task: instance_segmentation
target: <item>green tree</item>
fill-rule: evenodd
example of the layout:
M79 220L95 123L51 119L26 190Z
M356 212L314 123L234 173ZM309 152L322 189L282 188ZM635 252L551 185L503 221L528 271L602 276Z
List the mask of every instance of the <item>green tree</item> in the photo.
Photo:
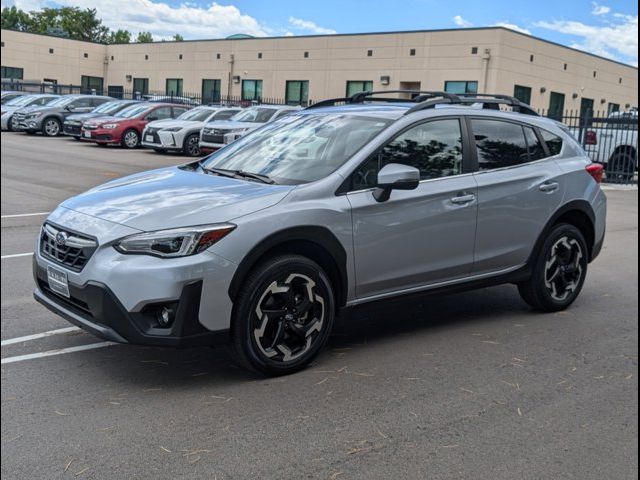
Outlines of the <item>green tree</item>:
M30 21L30 27L28 31L35 33L43 33L67 37L72 39L104 43L109 39L109 30L96 15L96 9L81 9L78 7L62 7L60 8L45 8L40 11L33 11L29 13Z
M152 32L139 32L137 37L136 40L137 43L149 43L153 42L153 37L151 33Z
M108 43L113 44L127 44L131 42L132 36L130 32L122 29L118 29L117 31L113 31L110 33Z
M174 40L172 41L184 41L184 37L183 36L179 34L175 34L172 39Z
M31 31L32 25L32 21L29 14L13 6L11 7L6 7L1 10L0 18L1 28L22 31Z

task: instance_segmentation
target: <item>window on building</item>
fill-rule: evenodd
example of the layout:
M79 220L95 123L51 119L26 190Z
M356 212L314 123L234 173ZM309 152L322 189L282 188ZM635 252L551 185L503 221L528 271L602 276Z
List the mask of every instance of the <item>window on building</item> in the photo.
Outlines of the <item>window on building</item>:
M147 54L146 53L144 57L146 61L147 60L149 59L149 55Z
M83 54L84 58L88 58L88 53L85 53Z
M410 56L415 56L416 54L416 50L417 49L414 48L410 49L410 53L409 51Z
M596 78L597 76L597 72L595 71L593 71L593 78Z
M471 52L471 54L476 55L478 52L478 47L472 47Z
M183 79L179 78L167 78L165 84L165 89L166 95L170 95L181 96L183 91Z
M609 115L615 112L619 112L620 110L620 104L610 102L608 105L608 115Z
M372 55L373 57L373 50L368 50L367 52L367 56L371 57Z
M354 173L352 189L357 190L375 187L379 170L389 163L398 163L418 168L421 180L452 176L462 173L462 138L460 122L456 119L446 119L423 123L413 127L401 134L376 153ZM365 138L370 135L364 132Z
M308 99L309 81L303 80L294 80L290 81L286 81L286 88L285 95L286 103L290 105L301 105L306 106L308 103Z
M530 56L530 62L533 62L534 60L534 56L532 53Z
M489 170L520 165L529 161L528 149L522 125L495 120L473 119L472 125L477 151L479 170Z
M478 81L445 81L445 91L449 93L459 94L478 93Z
M514 85L514 97L523 102L527 104L531 104L531 98L532 88L520 85Z
M96 93L101 94L103 89L103 77L86 76L82 75L81 78L81 91L84 93L92 93L95 89Z
M262 52L259 52L257 56L259 58L257 59L262 59Z
M564 94L552 91L550 93L548 113L549 117L557 120L561 120L564 114L565 96Z
M54 49L53 48L49 48L49 54L53 54L54 53Z
M221 79L202 79L202 104L219 103L221 98Z
M1 78L6 79L4 78L11 79L23 79L23 72L24 74L23 68L3 66L1 68Z
M122 99L124 95L124 87L119 85L109 85L108 88L108 96L115 98Z
M594 100L592 99L587 98L583 98L581 99L580 110L580 117L583 117L588 114L591 115L593 114L594 106Z
M365 91L373 91L373 81L363 81L359 80L357 81L346 81L346 96L349 97L357 93Z
M219 53L216 54L216 59L221 59L221 54Z
M568 65L566 62L564 65L564 70L566 71L568 69Z
M305 51L303 56L305 57L303 58L309 58L309 52L307 51Z
M622 84L623 80L621 76L619 79L619 84Z
M3 47L5 46L5 42L3 40L1 43L0 41L0 46Z
M179 60L182 60L183 58L183 54L179 54Z
M242 94L241 96L242 100L259 100L262 98L262 94L263 80L242 80Z
M141 95L145 95L148 94L149 90L149 79L147 78L134 78L133 81L133 89L134 93L140 93Z

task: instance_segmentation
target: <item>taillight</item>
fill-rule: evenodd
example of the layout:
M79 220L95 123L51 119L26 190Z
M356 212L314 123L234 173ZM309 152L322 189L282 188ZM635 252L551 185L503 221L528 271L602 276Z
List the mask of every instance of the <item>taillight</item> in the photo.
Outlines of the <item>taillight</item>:
M594 180L599 184L602 182L604 174L604 169L602 165L597 163L593 163L586 166L586 170L589 175L591 175Z
M588 145L597 145L597 136L595 131L589 130L586 132L585 139L585 144Z

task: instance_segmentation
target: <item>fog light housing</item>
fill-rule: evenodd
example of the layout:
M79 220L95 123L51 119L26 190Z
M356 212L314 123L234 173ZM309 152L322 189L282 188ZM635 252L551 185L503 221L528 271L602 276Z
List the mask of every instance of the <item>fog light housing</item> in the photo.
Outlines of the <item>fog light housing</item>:
M156 316L158 323L161 328L166 328L170 327L173 323L175 318L175 309L170 306L165 305L158 308Z

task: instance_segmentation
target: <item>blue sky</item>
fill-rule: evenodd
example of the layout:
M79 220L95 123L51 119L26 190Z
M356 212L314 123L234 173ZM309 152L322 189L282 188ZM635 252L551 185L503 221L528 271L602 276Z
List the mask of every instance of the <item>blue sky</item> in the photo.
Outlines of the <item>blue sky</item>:
M468 0L447 1L435 0L404 0L397 2L374 0L330 0L302 1L232 0L215 2L199 0L2 0L2 7L15 5L26 10L38 9L44 6L69 5L96 8L106 24L112 28L126 28L135 33L142 30L150 30L156 39L168 38L175 33L181 33L186 39L207 38L219 38L234 33L248 33L261 36L408 30L467 27L480 27L501 24L530 34L637 66L638 36L638 3L630 1L601 1L566 0L526 2L497 0L487 3Z

